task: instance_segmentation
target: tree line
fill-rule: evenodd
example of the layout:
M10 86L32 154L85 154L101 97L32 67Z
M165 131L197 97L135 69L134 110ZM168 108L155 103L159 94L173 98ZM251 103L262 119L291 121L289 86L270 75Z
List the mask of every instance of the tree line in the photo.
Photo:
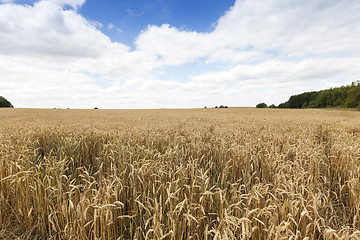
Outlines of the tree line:
M319 91L305 92L301 94L291 96L287 102L282 103L277 106L273 104L268 107L277 108L336 108L334 107L343 108L360 108L360 80L359 80L349 85L333 88L328 89ZM263 103L260 103L255 107L260 108L268 108L267 104Z

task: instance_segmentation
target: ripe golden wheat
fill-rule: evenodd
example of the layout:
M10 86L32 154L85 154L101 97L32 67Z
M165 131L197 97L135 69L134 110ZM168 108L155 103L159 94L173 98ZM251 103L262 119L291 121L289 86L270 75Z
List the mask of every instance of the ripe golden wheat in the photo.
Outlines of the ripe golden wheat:
M231 109L158 110L48 110L0 109L0 239L238 239L360 239L360 112L336 110L295 110L235 108Z

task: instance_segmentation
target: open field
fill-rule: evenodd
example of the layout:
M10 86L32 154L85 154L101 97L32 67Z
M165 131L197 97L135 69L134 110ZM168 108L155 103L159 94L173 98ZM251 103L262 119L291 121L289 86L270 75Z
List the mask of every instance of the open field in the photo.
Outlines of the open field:
M58 110L0 109L0 239L236 239L360 239L360 112L339 110L293 110L238 108L223 109L161 110Z

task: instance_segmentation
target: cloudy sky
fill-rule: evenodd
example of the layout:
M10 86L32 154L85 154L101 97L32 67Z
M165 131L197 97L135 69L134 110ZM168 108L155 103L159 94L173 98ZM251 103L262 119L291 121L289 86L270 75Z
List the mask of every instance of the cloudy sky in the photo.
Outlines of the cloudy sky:
M360 0L162 0L0 0L0 95L8 99L15 107L60 108L152 108L188 108L220 105L237 106L254 106L260 102L279 104L285 101L293 94L349 84L360 78Z

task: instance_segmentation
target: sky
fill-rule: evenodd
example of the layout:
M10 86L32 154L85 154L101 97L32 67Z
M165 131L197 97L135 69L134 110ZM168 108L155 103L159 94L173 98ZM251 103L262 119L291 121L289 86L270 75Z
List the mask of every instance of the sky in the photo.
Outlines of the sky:
M18 108L102 108L106 109L199 108L226 105L230 107L252 107L261 102L276 104L287 101L291 95L345 85L360 79L360 0L156 0L0 0L0 94Z

